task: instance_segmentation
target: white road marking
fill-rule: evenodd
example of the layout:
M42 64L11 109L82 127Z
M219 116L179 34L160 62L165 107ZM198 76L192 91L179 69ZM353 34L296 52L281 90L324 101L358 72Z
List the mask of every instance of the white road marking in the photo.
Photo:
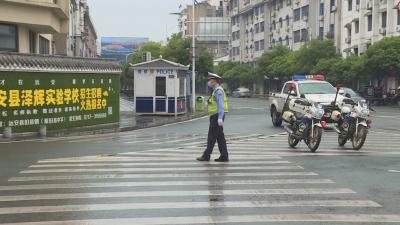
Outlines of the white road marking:
M71 193L49 194L20 195L11 196L11 195L0 196L0 202L13 201L45 200L77 199L83 199L116 198L150 197L166 197L197 196L216 196L239 195L327 195L350 194L356 194L353 190L346 188L327 188L323 189L315 188L301 188L297 189L251 189L229 190L211 190L189 191L178 190L176 191L157 191L135 192L104 192L102 193L98 192L92 193L88 192L82 193Z
M260 166L238 167L222 167L220 166L216 167L208 166L203 168L199 167L194 168L194 167L167 168L158 167L156 168L102 168L68 169L58 169L36 170L26 170L19 172L23 174L46 173L70 173L91 172L141 172L172 171L170 172L179 171L216 171L221 170L225 171L230 170L289 170L304 169L299 166Z
M27 190L38 190L61 189L70 189L93 188L116 187L147 187L170 186L194 186L221 185L225 186L236 185L255 185L259 184L265 185L288 184L333 184L334 182L328 179L272 179L268 180L221 180L199 181L160 181L132 182L120 182L98 183L79 183L57 184L42 184L24 185L0 186L0 191Z
M400 171L398 170L388 170L388 172L396 173L400 173Z
M261 215L235 216L203 216L181 217L165 217L143 218L129 218L107 219L78 220L62 221L32 222L22 223L17 223L20 225L109 225L111 224L126 225L138 224L143 225L167 225L210 224L240 223L243 224L260 223L293 222L335 222L358 223L400 223L400 215L385 215L363 214L277 214L269 215L263 214ZM4 225L17 225L15 224L9 223Z
M201 178L208 177L212 178L227 177L250 177L289 176L318 176L318 174L313 172L251 172L251 174L247 173L235 173L227 172L221 171L223 172L217 172L211 173L207 172L203 173L188 173L166 174L119 174L83 175L76 175L54 176L41 176L19 177L14 177L8 180L11 182L41 181L62 180L82 180L105 179L116 179L149 178Z
M161 157L157 158L143 157L130 157L126 156L126 157L111 156L109 157L86 157L66 158L39 160L38 163L70 163L72 162L77 163L100 162L150 162L148 163L155 162L181 161L186 158L180 157ZM269 156L267 157L263 156L263 158L257 157L234 157L235 162L236 161L249 160L264 160L277 159L281 159L281 157L277 156ZM133 152L131 153L125 153L128 154L136 154Z
M63 164L38 164L30 166L29 168L46 168L67 167L92 167L117 166L121 167L136 166L176 166L178 167L184 165L200 166L204 166L204 163L194 161L192 162L167 162L145 163L91 163L79 164L75 163ZM291 162L287 161L279 161L256 160L252 161L232 162L221 164L224 165L234 166L237 165L241 165L268 164L288 164ZM222 165L220 164L215 163L211 165Z
M0 208L0 214L22 214L43 213L66 212L102 211L119 210L134 210L153 209L151 210L160 209L197 209L220 208L264 208L287 207L372 207L376 208L382 206L375 202L367 200L285 200L281 201L277 200L276 201L270 200L272 201L241 201L203 202L177 202L155 203L127 203L105 204L66 205L46 206L16 207Z

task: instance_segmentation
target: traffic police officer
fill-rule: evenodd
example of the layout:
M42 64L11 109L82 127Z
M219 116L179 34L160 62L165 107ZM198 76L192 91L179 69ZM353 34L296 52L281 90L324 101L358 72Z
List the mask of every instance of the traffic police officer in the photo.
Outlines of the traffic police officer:
M210 123L209 130L208 134L207 147L202 156L196 159L199 161L209 161L212 152L216 142L217 140L220 153L220 157L214 160L217 162L228 162L229 158L227 148L225 137L223 130L223 126L225 115L228 111L228 104L226 95L224 90L218 82L222 78L216 74L210 73L208 75L208 86L213 89L212 93L208 100L208 111L210 118Z

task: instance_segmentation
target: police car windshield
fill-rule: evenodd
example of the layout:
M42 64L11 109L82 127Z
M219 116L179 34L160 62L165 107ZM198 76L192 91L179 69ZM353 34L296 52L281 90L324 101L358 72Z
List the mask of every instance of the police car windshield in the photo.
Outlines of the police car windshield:
M299 87L300 94L336 94L336 90L331 84L327 83L301 83L298 85Z

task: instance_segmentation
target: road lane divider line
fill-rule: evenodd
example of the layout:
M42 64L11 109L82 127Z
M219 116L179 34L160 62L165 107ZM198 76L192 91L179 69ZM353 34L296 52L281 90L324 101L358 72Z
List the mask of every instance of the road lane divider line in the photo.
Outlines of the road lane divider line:
M162 167L154 168L97 168L93 168L71 169L48 169L26 170L19 172L22 174L48 173L70 173L91 172L147 172L168 171L172 172L179 171L206 171L225 170L223 171L232 170L293 170L304 169L299 166L259 166L237 167L225 167L225 168L218 166L206 165L208 166L203 168L199 167L194 168L192 167L168 168L160 168Z
M200 178L209 177L215 179L220 179L220 177L228 178L233 177L277 177L283 176L287 177L298 176L318 176L319 174L312 172L251 172L251 174L247 173L218 172L210 173L206 172L204 173L188 173L166 174L112 174L75 175L53 176L40 176L18 177L14 177L7 180L10 182L16 182L39 181L66 180L90 180L113 179L129 179L158 178Z
M227 208L273 208L280 207L278 208L289 207L363 207L378 208L382 206L375 202L367 200L272 200L268 201L241 201L203 202L187 202L143 203L125 203L103 204L92 204L70 205L40 206L28 206L16 207L0 208L0 215L9 214L22 214L45 213L68 212L102 211L123 210L144 210L149 209L153 210L162 209L184 209L188 210L193 209Z
M347 188L298 188L296 189L251 189L229 190L210 190L188 191L179 190L175 191L150 191L140 192L136 191L128 192L96 192L74 193L43 194L23 195L6 195L0 196L0 202L19 201L44 200L80 199L118 198L150 197L171 197L194 196L222 196L255 195L323 195L356 194L356 192Z
M196 186L219 185L227 186L236 185L259 185L298 184L333 184L334 182L328 179L270 179L268 180L221 180L199 181L157 181L135 182L119 182L97 183L79 183L57 184L49 183L51 184L40 184L20 185L0 186L0 191L6 191L29 190L39 190L62 189L74 189L95 188L118 187L148 187L171 186Z

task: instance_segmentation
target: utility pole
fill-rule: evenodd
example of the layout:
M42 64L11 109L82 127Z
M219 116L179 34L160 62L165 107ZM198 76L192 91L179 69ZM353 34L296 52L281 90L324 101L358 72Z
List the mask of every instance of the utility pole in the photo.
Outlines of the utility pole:
M195 52L196 48L195 41L196 40L195 35L195 6L196 0L193 0L192 13L192 111L195 112L195 102L196 98L195 93L196 95L195 86L195 81L196 75L195 77L196 71L195 72L196 67L196 59Z

